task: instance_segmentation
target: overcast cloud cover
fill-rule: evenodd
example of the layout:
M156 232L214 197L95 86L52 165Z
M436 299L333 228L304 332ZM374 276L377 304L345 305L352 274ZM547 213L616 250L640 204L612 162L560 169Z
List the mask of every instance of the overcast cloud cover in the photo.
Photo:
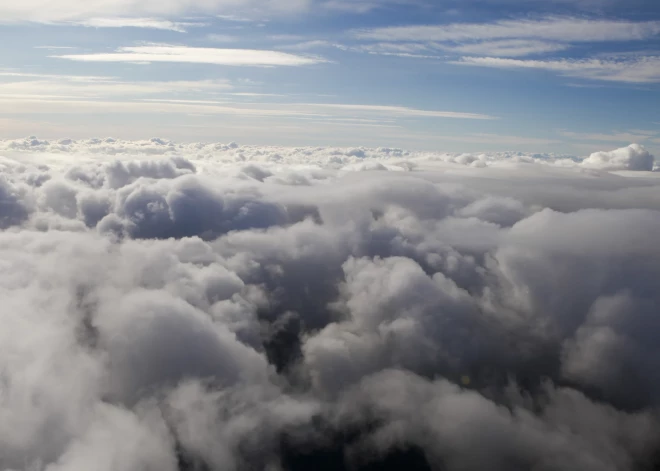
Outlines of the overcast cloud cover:
M140 140L0 140L0 469L19 471L320 470L645 470L657 469L660 450L660 347L656 339L660 324L660 177L653 156L639 144L578 158L525 153L457 154L421 153L389 148L256 147L233 144L180 144L160 139Z

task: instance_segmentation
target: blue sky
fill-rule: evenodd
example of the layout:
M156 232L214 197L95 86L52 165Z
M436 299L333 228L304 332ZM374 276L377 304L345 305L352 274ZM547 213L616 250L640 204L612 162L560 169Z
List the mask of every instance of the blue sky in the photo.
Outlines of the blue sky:
M656 0L442 0L268 0L24 0L0 4L0 137L115 137L135 139L157 136L183 141L235 141L245 144L364 146L386 146L466 152L511 150L584 154L638 142L660 155L660 3Z

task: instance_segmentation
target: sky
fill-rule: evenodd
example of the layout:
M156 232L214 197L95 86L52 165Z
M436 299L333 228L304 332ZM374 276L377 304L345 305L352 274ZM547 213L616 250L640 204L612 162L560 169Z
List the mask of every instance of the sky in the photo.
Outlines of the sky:
M80 138L105 137L140 139L158 136L183 142L207 141L262 145L307 146L386 146L450 152L507 151L547 152L582 156L639 142L657 156L660 150L660 4L653 0L354 0L89 0L26 0L0 3L0 137Z
M647 471L660 469L660 94L660 1L619 0L0 0L0 471L393 471Z

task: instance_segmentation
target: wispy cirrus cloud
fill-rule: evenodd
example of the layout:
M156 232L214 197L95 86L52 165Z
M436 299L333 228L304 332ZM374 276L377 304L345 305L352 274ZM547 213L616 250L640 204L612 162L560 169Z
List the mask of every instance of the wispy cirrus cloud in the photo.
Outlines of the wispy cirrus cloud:
M562 130L558 133L567 138L583 140L587 141L608 142L613 142L617 143L624 142L641 142L649 140L654 141L660 133L660 131L646 130L633 130L609 133L582 133Z
M254 14L261 16L303 12L311 6L311 0L270 0L266 2L255 0L127 0L118 1L98 0L87 0L83 2L78 0L24 0L19 2L0 2L0 23L15 23L28 22L51 23L80 21L98 18L170 18L188 15L224 15L228 17L237 18Z
M352 36L363 43L359 47L367 52L381 54L406 54L418 57L440 52L463 55L501 57L519 57L554 53L567 50L576 44L626 42L647 40L660 36L660 21L635 22L631 21L566 17L545 17L538 19L512 19L481 23L455 23L435 25L415 25L360 29L352 31Z
M452 63L461 65L508 69L535 69L555 72L564 76L603 81L631 83L660 83L660 56L645 56L623 60L579 59L528 60L494 57L463 57Z
M93 18L72 22L66 24L73 24L81 26L99 28L127 28L125 27L152 29L167 30L184 33L191 27L200 27L205 25L205 23L197 22L176 22L164 19L154 18L137 18L115 17L107 18Z
M213 33L215 34L209 34L206 36L206 40L217 43L231 43L239 41L239 37L231 35L225 34L217 34Z
M286 44L279 47L281 49L297 51L303 51L316 49L329 48L347 49L346 47L340 44L331 42L326 40L322 40L311 40L299 42L292 44Z
M456 44L451 45L447 44L437 44L436 47L445 51L459 54L472 55L484 55L506 57L517 57L563 51L570 47L569 44L540 40L531 39L506 39L502 40L485 41L476 43Z
M660 83L660 55L652 52L600 52L590 57L577 57L564 54L558 57L522 60L517 58L563 52L578 44L639 42L652 40L660 35L660 21L637 22L625 20L564 17L546 17L538 19L523 19L505 20L483 23L454 23L443 25L423 25L399 26L354 30L353 37L363 42L356 50L379 54L393 54L424 58L440 51L461 56L451 60L452 64L508 69L534 69L550 71L564 76L606 82L635 83Z
M220 14L215 17L221 20L229 22L242 23L249 23L254 21L254 19L246 16L242 16L227 14Z
M58 50L70 50L77 49L77 47L69 46L55 46L47 45L45 46L34 46L34 49Z
M33 96L41 96L46 89L50 96L107 97L152 95L176 93L184 93L217 92L230 90L234 87L228 80L192 80L170 81L131 81L121 80L111 77L79 76L39 74L29 74L0 72L0 78L6 77L11 80L4 82L0 81L0 97Z
M630 21L551 17L537 20L504 20L488 23L455 23L444 25L426 25L398 26L355 30L352 35L358 39L384 41L437 41L441 42L452 41L469 41L522 38L539 39L562 42L600 42L641 40L660 35L660 21L634 22Z
M404 5L407 7L424 5L424 0L326 0L319 3L323 9L342 13L365 14L377 9L382 8Z
M332 109L356 112L361 113L374 113L402 117L431 117L442 118L465 119L487 120L498 119L495 117L483 114L447 111L425 110L399 106L366 105L354 104L312 104L308 106Z
M96 82L106 82L116 80L116 77L106 76L74 75L50 74L45 74L21 71L19 70L0 70L0 77L6 77L30 79L30 78L37 79L49 79L65 81L85 83Z
M493 120L497 117L479 113L456 111L425 109L401 106L339 103L279 102L254 102L265 97L284 97L285 95L267 94L233 91L231 84L224 82L205 81L185 82L121 82L117 81L87 82L83 88L65 79L59 81L41 80L0 84L0 104L13 107L15 113L85 113L94 110L101 110L106 113L161 113L184 114L188 113L237 116L255 116L310 117L327 120L354 120L375 122L416 119L420 118L478 120ZM215 92L223 98L200 98L194 94L195 90L201 93ZM246 97L252 98L251 103L234 99ZM50 90L48 95L43 95L43 90Z
M148 46L122 47L111 53L74 54L51 56L63 59L85 62L122 62L145 63L157 62L211 64L233 66L260 66L264 67L281 66L295 66L312 65L327 62L327 60L317 56L306 56L268 50L240 49L207 48L161 45L151 45Z

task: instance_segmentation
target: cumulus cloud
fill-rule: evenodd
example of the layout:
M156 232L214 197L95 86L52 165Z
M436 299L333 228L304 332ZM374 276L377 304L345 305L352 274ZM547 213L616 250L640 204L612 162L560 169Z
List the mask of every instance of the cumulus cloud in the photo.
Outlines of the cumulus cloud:
M647 470L656 466L659 449L660 354L657 344L660 269L658 179L653 157L639 144L582 158L539 154L443 154L387 148L291 148L105 139L48 141L33 138L0 141L0 317L0 468L11 470L78 471L94 467L106 470L275 470L329 469L498 470L525 469Z
M581 163L585 166L613 170L644 170L648 171L652 170L655 162L654 157L645 149L639 145L635 144L628 147L608 152L598 152L592 154Z

